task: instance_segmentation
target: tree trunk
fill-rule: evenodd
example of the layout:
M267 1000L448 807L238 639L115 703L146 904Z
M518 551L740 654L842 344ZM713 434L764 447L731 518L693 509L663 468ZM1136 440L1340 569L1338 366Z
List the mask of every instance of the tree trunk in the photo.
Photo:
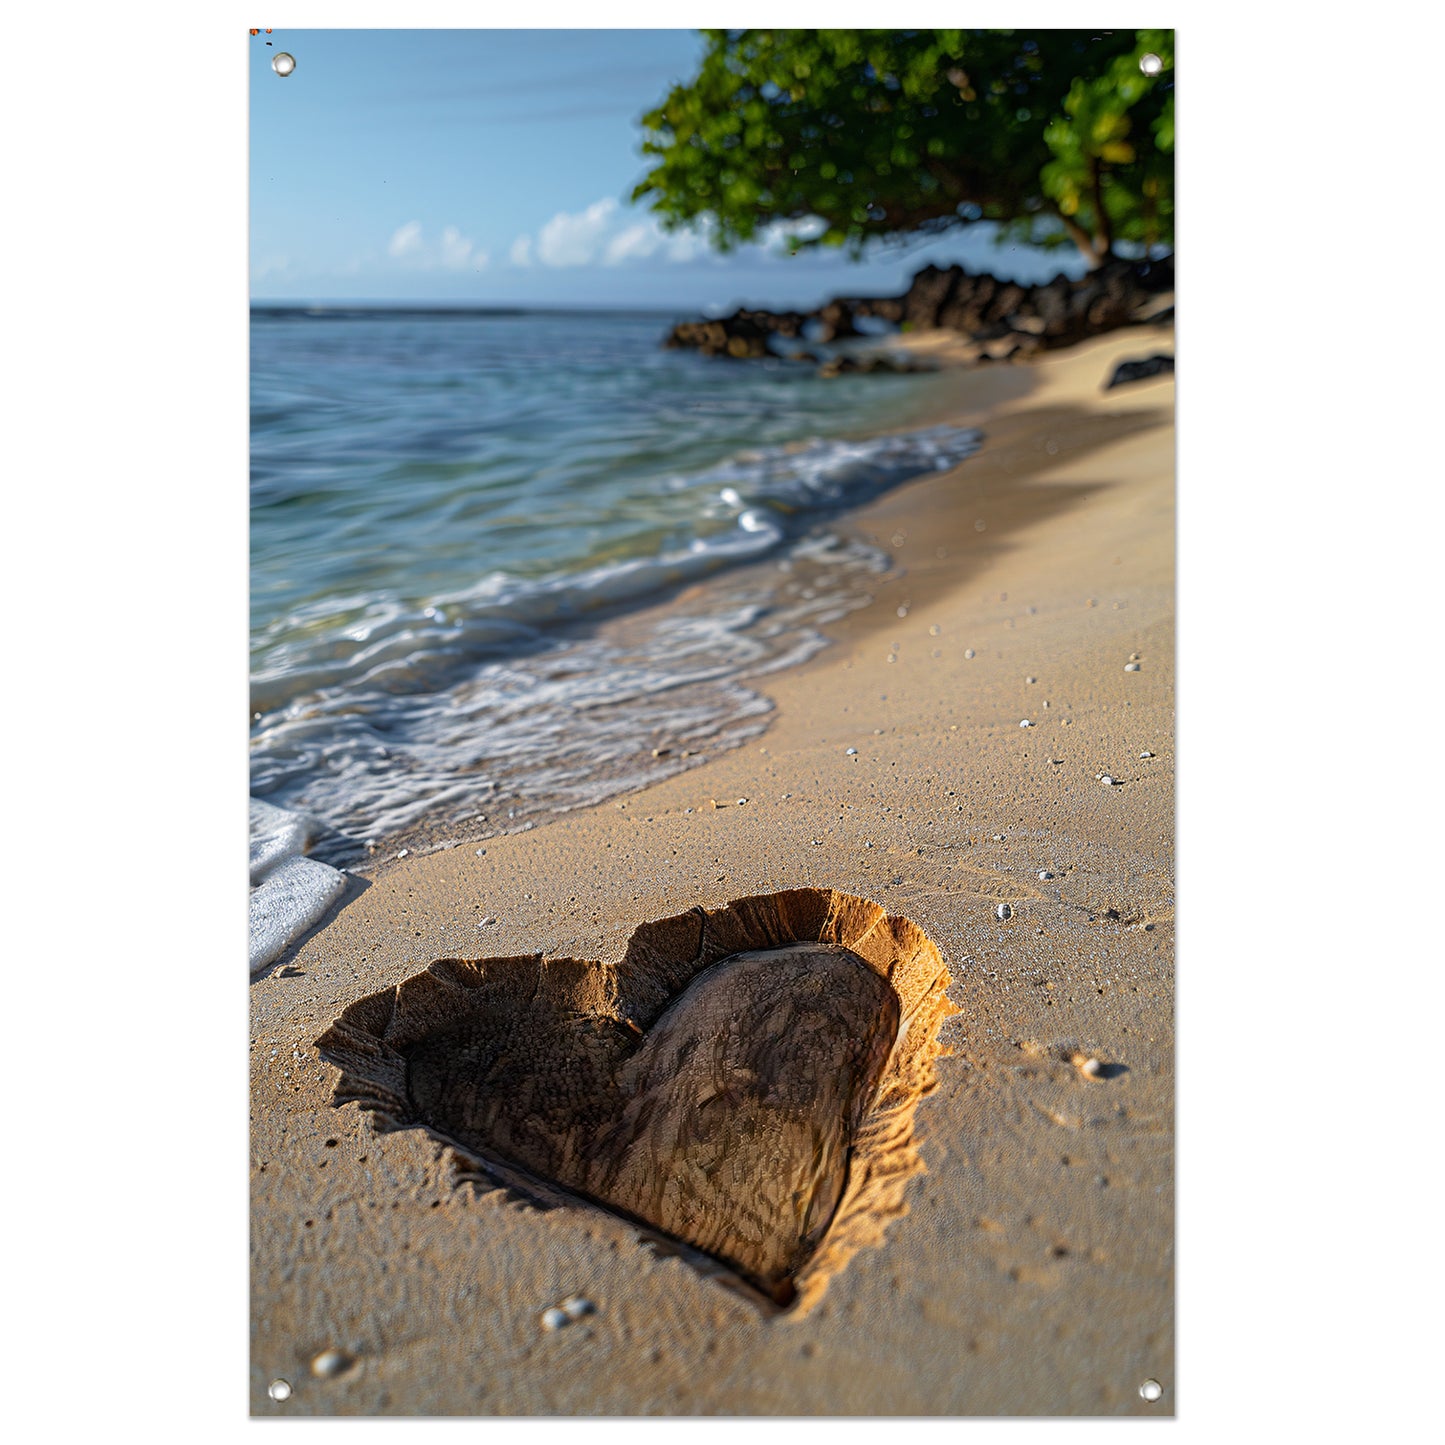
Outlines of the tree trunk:
M1109 256L1112 250L1112 229L1104 203L1101 168L1098 157L1091 159L1091 191L1095 214L1094 235L1094 253L1098 258L1094 265L1102 264Z
M1109 257L1109 247L1102 252L1097 249L1096 238L1072 217L1056 213L1071 239L1085 258L1091 271L1099 268Z

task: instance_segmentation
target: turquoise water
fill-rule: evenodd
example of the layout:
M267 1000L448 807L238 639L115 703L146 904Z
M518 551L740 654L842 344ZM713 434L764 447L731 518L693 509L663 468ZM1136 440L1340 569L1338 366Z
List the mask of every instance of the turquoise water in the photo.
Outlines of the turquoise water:
M977 445L977 434L917 424L935 396L932 378L867 375L820 380L813 368L780 361L738 365L660 347L671 318L659 314L259 312L252 316L252 794L319 819L326 834L317 855L353 860L420 826L477 837L610 795L759 731L768 706L746 681L822 646L819 624L862 602L883 558L833 536L829 520L885 488L960 459ZM662 615L646 609L702 579Z

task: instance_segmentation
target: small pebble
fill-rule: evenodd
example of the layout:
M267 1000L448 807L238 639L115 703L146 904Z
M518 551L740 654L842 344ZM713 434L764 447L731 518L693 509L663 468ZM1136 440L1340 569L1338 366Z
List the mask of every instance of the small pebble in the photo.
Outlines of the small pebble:
M1151 751L1145 750L1140 753L1140 759L1150 759L1155 756Z
M909 609L905 606L899 606L897 609L897 616L900 618L906 618L909 613Z
M1042 870L1037 875L1040 881L1047 881L1052 879L1056 876L1051 872L1047 870Z
M1029 684L1037 684L1037 678L1032 676L1026 678L1026 682Z
M1063 759L1059 758L1050 758L1049 761L1051 765L1062 765Z
M403 848L398 851L397 857L398 859L408 857L409 850L405 848Z
M595 1305L586 1298L578 1296L571 1296L562 1302L561 1308L570 1319L575 1320L595 1311Z
M480 857L486 855L487 850L484 848L480 848L476 850L476 856Z
M1099 780L1103 786L1110 787L1115 786L1115 780L1109 775L1106 774L1101 776Z
M996 917L1001 920L1005 920L1012 916L1012 910L1010 905L1006 903L1000 903L996 909Z
M542 1326L545 1330L554 1331L564 1327L570 1322L568 1315L560 1308L552 1307L543 1312L541 1319Z
M974 649L966 649L964 655L966 659L973 659L976 655Z
M856 756L858 751L855 747L849 747L846 751L846 755L851 756Z
M873 843L870 841L865 841L863 846L866 848L870 848L873 847Z
M745 797L741 797L736 800L738 806L745 805L749 800Z
M941 628L936 624L929 627L929 634L932 636L938 636L941 632Z
M1080 1074L1089 1077L1097 1076L1100 1065L1098 1059L1076 1051L1070 1056L1070 1061Z
M1132 662L1125 664L1124 670L1127 672L1137 672L1141 670L1141 665L1137 662Z
M1033 726L1031 720L1027 719L1022 719L1018 725L1022 728L1028 728Z
M490 916L484 916L478 925L480 927L488 926L496 924L498 920L494 917Z
M290 1398L293 1389L287 1380L278 1378L272 1381L268 1387L268 1396L278 1402L283 1402Z
M313 1375L319 1378L332 1378L346 1371L354 1362L354 1358L345 1350L329 1349L320 1353L313 1358L310 1368Z

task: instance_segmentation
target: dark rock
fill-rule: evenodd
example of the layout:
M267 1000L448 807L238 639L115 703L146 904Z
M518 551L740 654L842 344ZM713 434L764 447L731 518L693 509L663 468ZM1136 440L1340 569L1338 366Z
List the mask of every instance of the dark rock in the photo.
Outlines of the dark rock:
M934 366L916 360L906 355L896 355L881 353L868 353L860 355L845 355L832 357L819 368L819 377L830 378L845 374L873 374L882 373L909 374L933 370Z
M821 308L815 314L815 319L818 324L816 339L825 343L838 339L855 337L860 334L855 325L851 308L844 300L834 300Z
M875 317L895 324L901 322L904 316L904 297L884 297L882 298L856 298L851 302L855 317Z
M1045 285L1035 288L1031 297L1031 307L1043 323L1043 335L1052 338L1061 337L1069 332L1073 283L1061 273Z
M672 348L692 347L705 355L725 356L735 359L756 359L770 354L769 337L774 334L795 339L800 335L806 318L799 312L774 313L740 308L729 316L705 322L683 322L675 326L663 344Z
M947 303L964 272L962 266L955 266L946 270L930 265L917 272L903 299L903 322L917 329L930 329L937 325L940 311Z
M1139 381L1163 374L1174 374L1176 361L1172 355L1156 354L1144 359L1128 360L1119 363L1103 389L1108 390L1117 386Z
M1007 283L997 289L984 315L985 321L1006 322L1015 313L1026 298L1027 293L1023 287L1015 283Z

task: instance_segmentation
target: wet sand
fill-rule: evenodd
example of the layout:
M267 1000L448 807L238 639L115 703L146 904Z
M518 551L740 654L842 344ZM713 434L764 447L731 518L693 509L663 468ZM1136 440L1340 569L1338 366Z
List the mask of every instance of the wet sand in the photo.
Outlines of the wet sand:
M763 680L777 710L764 737L631 797L483 844L378 864L338 914L251 986L253 1330L250 1398L256 1415L337 1414L1164 1414L1173 1413L1174 385L1170 376L1103 392L1116 361L1173 349L1170 331L1122 331L1023 368L959 374L952 419L984 425L985 447L955 470L906 485L852 517L853 528L893 552L902 574L880 580L873 604L830 627L835 644L805 666ZM588 1208L535 1208L456 1177L450 1155L418 1127L379 1135L359 1104L332 1105L338 1073L314 1044L350 1004L420 973L433 959L525 956L617 962L638 924L777 890L817 887L865 897L924 929L952 974L936 1089L917 1106L916 1131L926 1169L907 1182L907 1213L849 1261L807 1311L771 1315L619 1219ZM541 1317L572 1295L595 1308L555 1331ZM341 1367L317 1376L311 1361L329 1349ZM284 1405L265 1393L277 1377L294 1386ZM1157 1404L1138 1394L1150 1377L1165 1387Z

